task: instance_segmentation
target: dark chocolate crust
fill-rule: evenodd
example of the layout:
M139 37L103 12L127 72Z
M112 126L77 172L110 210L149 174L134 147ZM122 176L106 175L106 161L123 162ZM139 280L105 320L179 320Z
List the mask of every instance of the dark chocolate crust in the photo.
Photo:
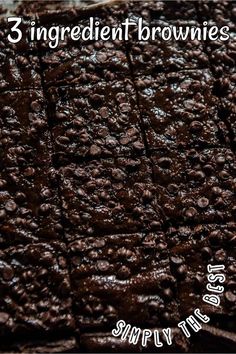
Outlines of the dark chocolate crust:
M0 295L0 352L23 353L124 352L235 352L236 348L236 164L235 160L236 146L236 55L236 7L234 1L204 1L118 1L108 5L74 6L64 1L40 2L22 2L16 13L23 17L21 28L24 38L17 44L12 44L6 39L11 29L5 18L0 21ZM140 16L149 28L169 26L229 26L229 40L162 41L159 36L154 40L138 41L136 26L131 27L129 41L73 41L68 34L54 49L49 47L49 41L29 41L30 20L45 28L80 25L82 29L89 24L91 16L103 26L117 26L127 17L137 23ZM158 349L152 337L144 348L140 340L136 345L111 334L119 319L136 327L158 332L164 345ZM223 264L224 288L218 308L202 300L206 292L208 264L215 265ZM196 307L211 319L200 331L187 338L177 324L195 312ZM171 328L173 344L167 345L163 332L167 328Z

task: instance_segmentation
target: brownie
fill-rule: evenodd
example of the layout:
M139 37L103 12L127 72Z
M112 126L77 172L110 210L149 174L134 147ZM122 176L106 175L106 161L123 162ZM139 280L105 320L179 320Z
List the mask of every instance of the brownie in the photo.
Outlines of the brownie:
M52 132L55 148L56 158L59 163L69 163L84 157L88 157L92 158L96 157L127 156L140 154L144 149L144 145L141 130L139 124L139 114L136 102L135 90L132 83L128 78L121 81L116 81L109 83L102 81L96 84L86 84L78 86L68 86L57 88L50 88L49 93L51 112Z
M1 60L0 67L0 91L13 90L18 90L34 88L41 88L41 83L40 66L36 43L32 42L28 39L28 33L30 26L30 19L24 19L19 27L22 32L22 39L18 43L14 44L7 40L7 36L11 33L10 29L16 22L8 23L5 19L0 21L0 56Z
M185 224L194 223L219 223L230 221L235 221L236 214L235 203L235 186L236 166L234 153L230 149L218 148L199 150L193 149L182 152L174 150L157 151L153 153L152 158L154 173L154 181L159 190L159 203L162 207L168 221L174 225L181 223Z
M211 1L209 1L203 0L205 1L200 1L196 2L196 6L198 14L202 21L212 22L212 21L216 23L219 27L227 25L228 27L229 25L230 30L235 30L236 16L236 6L235 1L228 0L220 1L215 0Z
M124 234L104 236L101 238L97 235L77 240L69 244L71 264L71 279L75 301L76 317L81 331L112 328L117 321L121 319L131 324L143 327L164 324L168 325L178 322L178 308L175 298L175 288L174 279L170 272L168 254L163 232L144 234Z
M95 43L85 44L73 44L61 49L51 50L46 51L42 56L42 60L44 81L46 86L56 86L72 84L98 83L103 79L109 82L110 81L116 79L120 80L130 76L129 69L128 60L124 49L118 48L112 41L96 41Z
M45 110L45 101L41 90L30 90L28 91L8 91L4 93L0 93L0 108L1 112L0 119L0 147L1 169L7 167L16 167L20 165L28 166L30 164L34 164L40 166L47 164L50 160L50 156L49 154L50 148L49 133L47 123L47 118Z
M150 23L155 21L160 20L164 22L169 22L181 19L184 20L197 20L197 14L195 6L193 2L189 1L178 0L174 1L158 1L148 0L144 1L132 0L134 1L129 1L128 14L130 18L134 19L138 17L142 17L145 21L145 22Z
M161 213L160 207L157 202L157 195L155 186L151 183L151 169L147 159L123 158L113 159L105 159L89 161L78 164L71 164L60 169L61 180L60 187L63 204L64 224L65 230L72 234L85 235L99 235L119 233L131 233L144 230L157 230L163 222L163 217Z
M200 148L212 146L220 146L228 144L228 131L223 122L219 120L217 107L219 104L219 99L212 93L214 81L213 77L208 69L204 70L187 70L173 73L154 75L156 76L146 75L136 79L138 94L140 111L144 122L148 146L150 150L169 147L174 148L196 147Z
M134 31L131 40L127 45L129 49L130 60L134 74L138 76L151 74L154 75L163 72L175 72L180 70L193 69L207 68L209 64L208 56L204 53L203 44L198 40L173 40L164 41L158 33L156 35L154 40L151 39L147 41L139 41L136 31ZM184 28L187 26L199 26L197 22L178 21L167 25L173 28L173 26L180 26ZM164 25L159 21L148 25L151 29L160 27L162 29Z
M1 250L1 270L0 274L1 281L0 318L0 337L5 339L8 338L19 338L23 336L26 338L34 334L48 335L55 333L64 335L73 329L74 324L71 312L70 284L65 257L65 248L63 244L56 242L51 244L41 243L37 243L32 245L12 247Z
M171 328L172 334L172 342L171 347L167 345L164 338L161 339L163 343L163 347L156 347L152 337L151 341L149 338L147 347L143 347L141 344L141 340L135 345L130 343L126 340L121 340L120 338L114 337L110 332L100 333L87 333L81 335L81 349L85 352L112 352L129 352L145 352L143 353L152 352L164 352L168 353L173 352L173 353L184 352L189 352L190 347L189 342L185 336L181 332L179 328ZM160 334L163 328L150 328L151 331L157 330Z
M235 351L236 345L235 333L229 332L225 330L220 330L214 326L204 325L202 330L197 333L193 338L190 350L196 352L200 353L213 352L229 353Z
M192 314L195 308L200 308L202 312L211 318L211 314L221 317L221 323L227 314L227 321L230 321L230 316L235 316L235 301L236 299L234 286L236 273L234 252L235 254L235 245L236 225L216 225L212 224L210 225L198 225L194 227L173 227L168 230L166 234L166 239L169 249L172 274L176 277L176 282L178 290L178 295L180 316L183 317ZM220 296L220 303L218 307L213 306L203 301L203 296L210 292L206 289L208 272L207 268L208 264L214 265L221 264L225 264L225 269L217 272L225 274L226 280L221 284L217 281L215 285L224 285L224 291Z
M29 167L22 168L18 167L6 169L0 172L0 247L7 247L11 245L33 243L42 240L49 242L55 239L60 239L62 236L61 216L58 198L56 194L56 180L55 171L51 168Z
M221 40L208 42L206 45L206 52L209 57L210 61L211 67L216 78L223 78L228 75L236 75L236 25L235 27L235 31L229 33L229 40L222 42Z
M7 353L5 352L16 353L78 353L78 347L76 339L72 336L58 339L33 339L31 336L31 339L27 341L14 341L14 343L8 344L1 343L0 352Z

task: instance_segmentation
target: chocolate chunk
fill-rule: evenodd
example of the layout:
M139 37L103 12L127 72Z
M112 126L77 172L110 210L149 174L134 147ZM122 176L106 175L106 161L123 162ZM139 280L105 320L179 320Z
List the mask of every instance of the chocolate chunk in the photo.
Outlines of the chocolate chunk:
M78 165L74 164L69 165L60 169L61 181L61 190L65 220L65 228L74 234L85 235L91 235L95 233L99 235L127 232L135 232L145 230L158 230L163 221L157 201L157 192L155 187L151 181L151 172L150 165L147 159L117 158L119 159L103 159L99 161L91 161L82 163Z
M234 154L231 150L222 148L206 149L199 151L193 149L186 152L169 151L155 152L152 157L154 172L154 180L159 189L160 203L167 218L172 223L205 223L235 221L235 182L236 166Z
M0 245L5 246L35 242L42 239L50 241L54 239L60 239L62 231L60 216L59 201L56 192L56 185L55 171L46 167L43 169L38 167L16 168L7 168L0 173Z
M0 317L5 320L0 322L0 336L4 338L13 338L17 336L41 335L44 336L60 332L65 334L72 330L74 325L73 318L71 311L70 285L69 278L65 262L62 262L65 256L65 246L57 242L49 244L41 243L37 243L33 245L12 247L1 250L1 266L0 270L1 288L0 313L5 314Z
M212 94L213 86L213 78L209 70L188 70L164 75L139 77L136 81L138 91L140 111L144 121L148 145L151 150L158 148L165 148L168 146L174 148L220 146L229 142L226 128L219 119L217 109L218 99Z
M100 238L96 235L92 237L80 238L69 244L70 256L72 267L71 278L75 299L76 315L80 328L84 330L98 328L110 328L120 319L135 325L148 325L153 326L163 323L168 325L178 322L178 308L175 298L175 289L174 280L170 272L168 255L164 238L161 232L145 234L131 234L104 236Z
M53 128L52 132L55 143L56 156L60 163L63 162L69 163L82 157L104 157L124 155L137 155L144 151L144 144L142 138L141 130L139 126L139 115L136 103L135 92L131 81L126 78L123 82L117 81L108 84L103 81L97 84L71 87L63 87L50 89Z
M47 118L45 110L45 103L42 91L37 90L35 91L31 90L29 91L21 91L0 93L0 108L1 112L0 121L0 148L1 168L16 167L20 165L28 166L30 164L34 164L40 166L50 163L50 149L49 132L47 122Z

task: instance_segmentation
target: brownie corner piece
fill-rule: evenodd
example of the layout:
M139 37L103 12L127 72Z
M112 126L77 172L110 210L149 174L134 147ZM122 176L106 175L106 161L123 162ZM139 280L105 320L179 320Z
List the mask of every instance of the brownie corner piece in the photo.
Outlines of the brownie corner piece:
M24 90L20 91L8 91L0 93L0 107L1 111L0 122L0 155L2 164L1 168L16 167L20 165L28 166L33 165L44 166L50 163L50 153L51 149L47 119L45 108L46 108L46 104L42 90Z
M73 317L71 313L71 291L65 256L66 252L64 244L59 242L55 242L50 244L42 243L31 244L26 246L20 245L16 247L5 248L1 250L1 293L0 308L1 314L0 337L11 338L20 338L20 336L41 335L43 336L58 333L68 333L74 326Z
M61 192L63 203L63 207L65 218L65 229L83 235L92 235L96 233L101 235L126 232L130 233L145 230L157 230L163 222L163 218L157 202L157 191L151 180L151 169L149 160L144 157L140 158L127 158L92 160L78 165L74 164L69 165L60 169L61 181Z
M86 84L79 86L66 86L58 88L51 88L50 91L51 98L50 102L52 119L54 120L52 132L55 143L55 152L57 160L61 163L69 163L84 157L97 158L102 157L129 156L141 154L144 150L144 144L140 124L140 119L138 109L136 103L135 91L132 83L128 78L123 81L115 81L108 84L104 81L94 84Z

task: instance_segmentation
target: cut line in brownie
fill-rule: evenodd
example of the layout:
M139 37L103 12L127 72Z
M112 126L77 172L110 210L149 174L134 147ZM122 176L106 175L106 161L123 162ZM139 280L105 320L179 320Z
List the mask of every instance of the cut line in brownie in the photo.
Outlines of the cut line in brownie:
M27 166L33 164L40 166L50 163L50 145L49 132L47 122L47 118L45 110L45 101L41 90L20 91L0 93L0 109L1 113L0 120L0 148L1 168L14 167L21 165Z
M144 76L136 79L136 84L138 92L140 113L143 119L147 140L148 148L152 150L169 147L176 148L196 147L200 148L212 146L220 146L229 144L229 140L227 128L218 116L218 108L220 101L213 93L214 78L208 69L204 70L189 70L173 73Z
M68 245L71 262L71 279L74 298L75 315L80 329L84 331L112 328L118 320L123 320L128 323L142 327L169 324L178 323L178 306L175 300L175 280L170 272L168 253L163 232L145 234L122 234L99 237L99 235L76 240Z
M157 230L163 222L163 217L161 213L160 207L157 202L156 188L151 181L151 170L149 161L144 157L139 159L131 158L105 159L89 161L84 162L78 165L74 164L69 165L60 169L59 173L61 178L60 186L63 205L64 224L65 230L71 233L81 235L101 235L119 233L129 233L146 231L151 230Z
M138 353L141 352L145 353L158 351L163 353L164 352L168 353L189 352L190 343L188 339L182 334L180 329L176 327L171 327L171 345L167 345L166 340L162 332L164 328L153 327L155 328L149 328L150 332L158 331L160 335L160 339L164 345L161 348L156 346L154 342L153 337L148 339L147 346L143 347L140 339L136 345L128 343L129 335L127 340L122 340L118 337L113 336L111 332L101 332L81 334L81 349L85 352L104 352L102 353L110 352L112 347L112 352L134 352Z
M91 83L78 86L69 86L49 89L51 111L52 137L53 135L56 158L59 163L69 163L85 157L96 158L102 157L127 156L141 154L144 150L144 144L141 133L139 112L136 103L136 97L134 88L132 83L128 78L123 81L116 81L109 83L102 81L98 83Z
M65 335L71 331L74 327L74 323L71 310L70 285L65 256L66 252L65 247L62 243L56 242L51 244L41 243L37 243L32 245L12 247L1 250L1 270L0 274L1 284L1 289L0 310L1 314L0 335L1 338L22 338L22 335L26 338L32 335L42 334L42 336L58 333Z
M169 223L174 225L188 223L188 224L195 223L219 223L230 221L235 221L236 215L235 203L236 199L235 190L236 164L235 157L231 149L221 148L199 150L193 149L181 152L181 151L172 150L156 151L151 158L153 164L154 178L154 183L159 189L159 203Z
M176 281L178 292L179 309L181 317L185 317L193 312L197 308L210 317L217 315L223 321L225 317L230 320L230 317L235 316L235 278L236 274L235 251L235 246L236 224L220 225L210 224L212 225L198 225L194 227L172 227L166 233L166 241L168 245L170 257L170 263L172 274L176 277ZM224 287L223 293L219 294L220 298L220 303L218 307L212 305L203 301L203 296L210 293L206 287L208 282L207 277L209 273L207 266L210 265L224 265L225 269L213 273L224 274L226 279L221 283L216 281L211 285L220 285Z
M47 166L43 168L37 167L26 167L24 168L17 167L6 169L0 172L0 247L7 247L12 245L34 243L41 240L50 242L56 239L62 239L61 212L59 206L59 201L57 195L56 185L57 181L54 169Z

